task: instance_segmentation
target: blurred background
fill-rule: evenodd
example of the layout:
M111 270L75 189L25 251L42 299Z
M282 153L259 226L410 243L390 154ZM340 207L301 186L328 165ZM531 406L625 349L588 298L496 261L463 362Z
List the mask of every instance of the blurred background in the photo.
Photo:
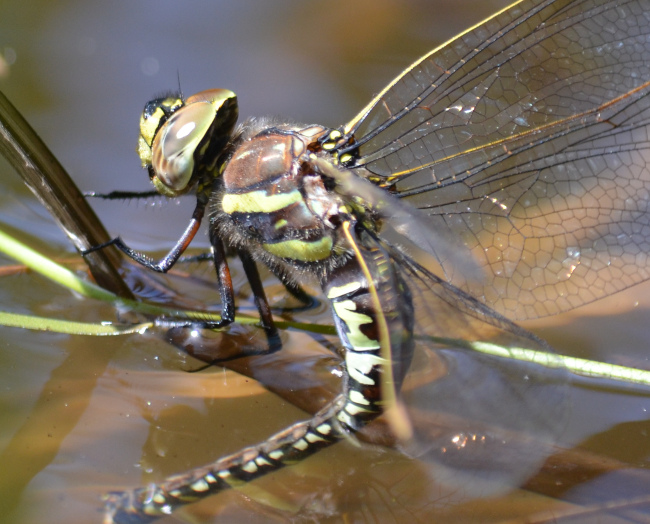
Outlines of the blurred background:
M506 1L465 0L411 1L301 2L297 0L225 2L208 0L190 2L147 0L136 2L67 1L56 3L1 0L0 9L0 88L27 118L83 191L149 190L148 177L141 172L135 151L139 116L145 102L162 93L180 88L187 95L212 87L230 88L238 94L241 118L253 115L276 115L300 122L339 126L353 117L380 89L410 63L435 46L505 5ZM169 244L168 219L173 231L182 231L188 211L176 215L168 208L154 219L162 226L155 232L135 204L93 202L111 232L119 232L140 247L149 249Z
M187 95L212 87L230 88L238 94L241 116L276 115L299 121L337 127L350 119L400 71L424 53L510 3L506 0L379 0L312 2L296 0L253 1L91 0L36 1L0 0L0 88L33 126L83 191L150 190L149 183L135 152L140 111L147 100L178 87ZM188 374L179 379L180 357L157 341L136 336L119 342L0 328L0 524L101 522L99 495L119 485L132 485L198 464L215 455L215 427L221 428L224 420L235 429L217 433L229 452L237 450L255 432L262 439L304 414L249 388L237 398L240 381L228 374L228 393L216 389L214 379ZM530 324L560 352L625 364L648 360L648 285L560 317ZM595 389L583 382L572 391L574 415L568 423L566 442L572 445L583 440L600 453L610 453L645 468L650 457L647 396ZM150 251L166 251L184 228L194 206L190 198L175 204L90 201L112 236L119 234L134 248ZM73 247L11 169L0 158L0 223L53 255L73 256ZM111 306L93 306L35 276L5 277L0 286L0 304L4 309L92 321L112 316ZM352 475L358 460L373 464L386 463L386 454L355 449L322 456L296 476L333 469ZM490 515L512 516L520 508L510 499L503 507L479 507L448 515L448 522L483 522ZM365 505L367 521L386 522L371 511L393 500L392 487ZM615 479L597 488L606 494L622 484ZM213 522L209 505L204 518L194 512L192 522ZM439 495L428 493L423 503L426 508L437 504ZM207 235L201 233L192 246L207 246ZM219 522L242 522L241 514ZM420 513L404 513L412 523ZM295 472L281 477L290 485ZM250 397L265 401L251 407ZM398 479L393 469L387 478Z

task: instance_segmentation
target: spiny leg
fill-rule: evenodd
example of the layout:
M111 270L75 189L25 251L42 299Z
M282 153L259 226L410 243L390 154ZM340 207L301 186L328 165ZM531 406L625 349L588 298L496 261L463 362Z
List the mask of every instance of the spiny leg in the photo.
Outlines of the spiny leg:
M272 267L271 270L276 277L284 287L289 294L304 304L298 307L282 308L274 307L275 310L300 311L307 310L317 306L318 300L313 296L303 289L301 285L290 278L276 268ZM197 263L214 260L214 255L210 252L206 252L195 255L181 256L177 262L182 263Z
M162 196L158 191L152 190L150 191L137 192L127 191L112 191L108 193L99 193L92 191L84 192L84 197L91 198L96 198L106 200L132 200L156 198L160 198Z
M207 202L206 198L197 198L197 203L191 220L186 229L174 246L163 258L158 261L153 260L149 257L127 246L119 236L105 243L94 247L82 253L84 255L104 248L110 245L114 245L133 260L146 267L156 272L165 273L175 264L187 248L199 229L202 219L204 215Z
M211 230L211 239L215 268L221 297L222 309L220 321L204 321L192 319L176 318L161 318L156 321L157 326L169 328L218 329L226 327L235 320L235 311L234 290L223 243L215 232ZM267 338L268 346L257 349L242 351L224 358L216 358L210 362L213 364L246 356L265 354L281 349L281 341L273 319L256 263L246 252L239 252L240 257L245 273L250 284L263 328Z

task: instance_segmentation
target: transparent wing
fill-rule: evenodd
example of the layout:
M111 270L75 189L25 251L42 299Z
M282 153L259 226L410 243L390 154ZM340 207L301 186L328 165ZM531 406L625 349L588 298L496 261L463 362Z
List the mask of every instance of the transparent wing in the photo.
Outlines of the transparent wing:
M352 170L390 190L426 214L433 230L447 230L465 244L489 275L483 282L466 282L462 288L511 318L534 318L564 311L628 287L650 277L650 222L646 205L650 191L650 140L648 133L650 115L650 0L525 0L515 4L422 58L391 84L345 128L357 141L346 150L357 149L358 159ZM445 273L454 274L453 263L441 260Z
M433 230L427 239L417 230L415 239L407 226L420 230L415 209L394 201L392 195L312 154L309 160L318 171L336 181L336 190L349 201L349 210L361 203L381 217L379 231L367 231L348 240L364 247L356 250L362 267L381 273L374 276L384 308L402 318L406 326L413 322L414 362L410 359L403 333L394 328L386 341L392 365L390 377L383 386L387 420L400 441L403 451L433 464L435 478L462 490L467 497L491 495L520 484L533 473L552 452L558 435L565 428L567 408L566 395L567 373L561 361L547 344L428 269L432 254L439 255L438 247L455 263L459 253L448 253L451 247ZM407 374L401 393L391 389ZM391 211L403 227L392 228ZM390 264L378 264L373 258L379 251L378 260L390 259ZM390 398L386 391L395 392L399 401ZM408 414L408 423L403 420L403 407Z
M491 495L520 484L537 471L543 462L551 453L560 433L565 427L568 408L566 385L569 377L558 358L544 342L506 319L480 302L435 276L399 251L392 250L392 255L412 295L415 326L414 330L416 349L411 371L404 384L401 397L409 412L416 437L404 446L406 452L434 464L436 479L462 488L466 495Z

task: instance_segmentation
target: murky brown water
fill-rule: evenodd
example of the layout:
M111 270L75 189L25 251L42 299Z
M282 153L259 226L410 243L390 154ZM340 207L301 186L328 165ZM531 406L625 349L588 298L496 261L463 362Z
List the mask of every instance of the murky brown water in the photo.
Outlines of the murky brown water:
M75 1L30 3L4 0L0 2L0 51L10 63L0 74L0 86L46 141L83 190L149 189L134 152L139 111L150 95L181 86L186 94L212 87L227 87L238 93L242 116L274 114L335 126L349 119L393 76L416 57L507 3L482 1L336 2L324 5L293 0L270 2ZM99 496L108 490L139 485L208 461L256 442L305 415L252 382L217 368L198 373L184 372L200 366L168 345L145 335L106 340L0 328L0 522L5 524L101 522ZM210 499L168 522L214 522L217 511L221 522L282 522L300 506L327 522L431 522L500 522L548 509L556 516L580 503L635 497L647 492L645 469L650 463L649 390L597 387L585 379L571 388L572 415L561 441L566 448L580 444L601 459L615 459L630 467L629 471L592 474L556 489L572 502L559 503L531 491L516 491L502 498L475 501L433 483L422 467L394 452L337 445L302 464L256 483L256 487ZM650 288L646 285L572 313L532 324L560 353L637 366L650 356ZM6 310L90 322L114 318L111 307L74 296L34 274L18 274L0 278L0 305ZM192 204L150 206L108 202L92 202L109 229L142 250L165 250L183 228ZM0 164L0 220L2 227L51 256L74 256L71 245L8 167ZM327 354L321 345L302 333L286 334L287 347L313 346L315 356ZM316 321L329 316L324 307L300 319ZM206 289L198 298L216 302L217 293ZM628 519L650 519L647 511L628 515ZM600 522L617 522L612 515L603 514ZM593 515L571 521L593 522ZM205 234L195 244L208 245Z

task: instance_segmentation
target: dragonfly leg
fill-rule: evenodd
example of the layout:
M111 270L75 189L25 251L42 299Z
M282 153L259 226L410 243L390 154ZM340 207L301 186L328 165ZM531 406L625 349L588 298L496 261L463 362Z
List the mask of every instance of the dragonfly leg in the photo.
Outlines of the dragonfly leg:
M158 191L152 190L150 191L142 192L120 191L112 191L108 193L99 193L92 191L84 192L84 197L89 198L96 198L106 200L129 200L157 198L161 198L161 194Z
M259 313L262 325L266 333L269 344L269 351L274 351L281 348L281 343L265 293L256 263L247 253L241 252L239 254L242 261L243 267L252 290L254 296L254 300Z
M222 302L221 321L205 321L193 319L176 319L162 318L157 320L156 324L162 327L175 328L219 329L229 326L235 319L235 309L234 290L223 243L216 233L212 232L211 239L214 262ZM266 348L245 351L223 359L215 359L212 363L253 355L266 354L281 349L281 341L275 325L273 319L256 263L248 254L240 251L239 255L242 261L244 270L251 287L260 317L262 326L266 334L268 344Z
M163 258L157 261L131 248L119 237L117 237L109 241L82 252L83 256L111 245L116 247L130 258L136 262L151 270L162 273L166 273L177 261L189 245L198 231L204 214L207 201L204 199L197 199L197 203L191 220L186 229L174 246Z

